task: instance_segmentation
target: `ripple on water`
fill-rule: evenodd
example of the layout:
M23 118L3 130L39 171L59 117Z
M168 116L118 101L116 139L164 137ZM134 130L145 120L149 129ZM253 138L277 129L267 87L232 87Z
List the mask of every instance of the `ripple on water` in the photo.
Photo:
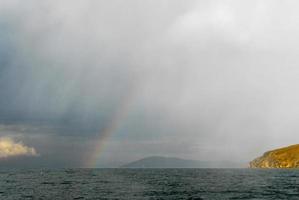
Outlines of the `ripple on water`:
M242 169L85 169L70 169L66 170L44 170L41 174L41 170L23 171L10 171L6 173L1 170L0 177L0 199L5 199L9 200L16 199L119 199L195 199L199 200L204 199L263 199L298 199L299 193L299 179L299 171L295 170L264 170Z

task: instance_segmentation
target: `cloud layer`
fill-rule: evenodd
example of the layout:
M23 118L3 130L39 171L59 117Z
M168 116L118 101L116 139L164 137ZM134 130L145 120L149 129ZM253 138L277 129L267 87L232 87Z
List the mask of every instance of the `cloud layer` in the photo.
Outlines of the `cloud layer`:
M105 153L101 156L108 161L134 159L153 154L174 155L195 159L243 159L250 160L265 150L299 141L298 131L299 109L298 105L299 97L298 65L299 25L298 2L251 0L241 2L236 0L187 1L173 0L150 1L131 0L126 2L121 0L102 1L82 0L75 1L59 0L36 1L6 0L0 2L0 122L3 135L15 135L27 144L36 147L49 163L75 163L80 166L93 150L97 136L112 125L113 118L118 115L122 116L105 148ZM124 106L127 113L120 113Z
M5 158L20 156L36 156L38 155L36 151L33 147L29 147L25 145L21 142L16 142L12 139L7 137L1 137L0 140L0 159Z

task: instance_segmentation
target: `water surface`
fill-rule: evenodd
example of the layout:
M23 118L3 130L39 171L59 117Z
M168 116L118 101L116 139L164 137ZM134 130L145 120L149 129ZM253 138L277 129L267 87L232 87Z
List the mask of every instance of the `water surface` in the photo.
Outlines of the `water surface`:
M211 199L215 200L236 199L299 199L299 170L268 170L246 169L64 169L62 170L4 170L0 171L0 199L8 200L23 199L112 199L141 199L139 200L148 199Z

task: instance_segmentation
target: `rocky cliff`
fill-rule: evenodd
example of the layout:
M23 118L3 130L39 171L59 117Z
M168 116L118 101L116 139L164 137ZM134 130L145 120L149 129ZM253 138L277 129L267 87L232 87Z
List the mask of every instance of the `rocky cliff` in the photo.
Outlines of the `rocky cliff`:
M269 151L263 154L262 156L255 159L249 163L250 167L253 168L299 168L299 144L295 144L297 145L293 145Z

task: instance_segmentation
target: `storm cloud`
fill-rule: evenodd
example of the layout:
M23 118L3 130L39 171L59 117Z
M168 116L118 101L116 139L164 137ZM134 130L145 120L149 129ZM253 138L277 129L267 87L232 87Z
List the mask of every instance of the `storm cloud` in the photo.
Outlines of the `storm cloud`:
M167 155L202 160L249 160L267 149L294 143L299 139L297 122L299 109L297 105L299 97L297 93L299 82L297 76L299 72L297 55L299 27L298 3L294 1L238 1L234 0L216 1L177 1L170 0L154 1L122 0L102 1L79 0L75 2L66 0L36 1L5 0L0 2L0 110L0 136L13 136L37 148L41 153L40 162L73 163L77 166L84 166L85 161L97 144L96 141L126 107L125 112L114 126L113 133L106 137L98 165L135 159L150 155Z

